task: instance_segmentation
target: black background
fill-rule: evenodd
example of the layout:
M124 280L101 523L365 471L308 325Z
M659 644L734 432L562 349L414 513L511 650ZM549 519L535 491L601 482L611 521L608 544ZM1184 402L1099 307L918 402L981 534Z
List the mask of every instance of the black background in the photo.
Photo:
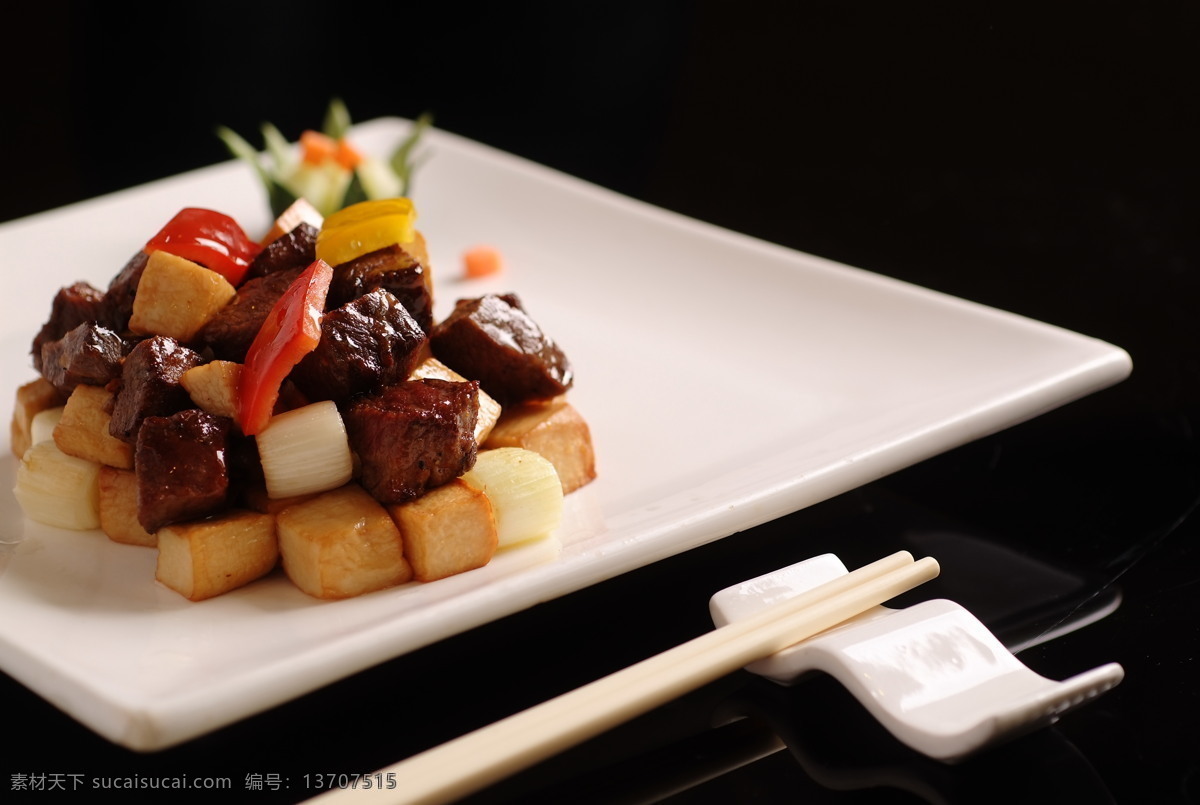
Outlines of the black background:
M15 218L226 159L215 125L250 133L268 119L290 137L318 123L331 96L343 97L355 119L433 112L436 125L658 205L781 244L1057 324L1120 345L1134 358L1132 378L1108 390L810 509L449 640L177 749L146 757L112 747L4 677L3 787L13 773L284 775L292 789L243 793L248 802L297 802L304 773L368 771L678 643L707 629L703 601L727 584L830 549L852 565L904 546L938 555L946 571L927 593L959 599L1012 645L1106 603L1120 602L1109 617L1020 653L1034 670L1058 679L1116 660L1128 673L1119 688L1048 729L952 768L926 761L892 744L829 680L817 679L782 693L739 673L500 786L478 801L653 801L675 786L674 802L1200 802L1200 640L1195 508L1200 495L1199 202L1200 5L1188 2L998 3L873 2L520 4L432 9L350 3L215 4L133 11L118 4L29 5L9 19L3 63L7 96L0 139L6 163L0 219ZM1034 594L1003 571L1032 562L1076 581ZM790 747L723 774L725 768L779 735Z

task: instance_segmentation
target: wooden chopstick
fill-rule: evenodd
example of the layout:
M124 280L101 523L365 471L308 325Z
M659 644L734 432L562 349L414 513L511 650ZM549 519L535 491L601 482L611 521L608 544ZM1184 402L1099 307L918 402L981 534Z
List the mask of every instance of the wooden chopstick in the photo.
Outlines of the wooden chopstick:
M832 627L939 575L939 565L930 557L915 562L909 552L900 551L769 608L755 616L723 626L655 656L369 775L395 781L395 788L352 788L332 790L310 801L324 805L344 802L425 805L453 802L690 691Z

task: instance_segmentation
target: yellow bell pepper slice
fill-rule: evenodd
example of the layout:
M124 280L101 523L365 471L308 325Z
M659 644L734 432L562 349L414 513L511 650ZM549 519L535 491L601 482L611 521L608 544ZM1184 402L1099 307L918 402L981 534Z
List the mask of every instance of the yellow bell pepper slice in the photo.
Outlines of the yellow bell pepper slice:
M395 244L406 245L414 240L416 209L409 198L392 198L366 201L351 205L327 217L317 237L316 256L330 265L335 266L376 250Z

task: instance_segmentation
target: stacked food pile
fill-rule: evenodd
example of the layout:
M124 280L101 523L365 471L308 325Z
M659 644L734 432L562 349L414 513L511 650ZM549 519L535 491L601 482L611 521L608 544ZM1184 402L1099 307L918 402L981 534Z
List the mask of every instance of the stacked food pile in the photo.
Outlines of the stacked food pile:
M264 239L252 239L229 217L212 210L185 208L144 244L103 290L81 282L60 289L31 351L39 377L19 388L12 426L14 451L21 460L15 492L27 518L73 530L99 528L116 542L158 547L157 580L194 601L218 595L270 574L277 566L304 592L319 598L345 598L409 582L428 582L483 566L499 550L555 532L565 496L596 477L588 424L565 398L575 379L568 359L512 293L459 300L445 320L434 322L430 262L411 199L397 197L357 202L324 217L301 198L284 211Z

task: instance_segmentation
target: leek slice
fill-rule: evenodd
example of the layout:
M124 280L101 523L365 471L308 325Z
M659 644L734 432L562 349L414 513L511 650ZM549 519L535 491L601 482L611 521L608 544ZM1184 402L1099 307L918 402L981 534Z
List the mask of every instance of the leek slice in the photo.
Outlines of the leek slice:
M352 478L353 461L344 423L334 402L322 401L274 416L264 430L256 436L259 454L269 498L276 499L322 492L342 486Z
M53 432L64 412L66 406L59 406L43 410L35 414L30 424L30 432L32 444L53 439Z
M63 453L52 440L42 440L27 450L18 468L14 494L27 518L46 525L73 530L91 530L99 527L99 464Z
M553 533L561 524L563 508L563 495L561 482L552 463L533 451L515 447L504 447L479 452L474 467L462 476L463 482L482 491L492 504L498 533L498 549L545 537Z

